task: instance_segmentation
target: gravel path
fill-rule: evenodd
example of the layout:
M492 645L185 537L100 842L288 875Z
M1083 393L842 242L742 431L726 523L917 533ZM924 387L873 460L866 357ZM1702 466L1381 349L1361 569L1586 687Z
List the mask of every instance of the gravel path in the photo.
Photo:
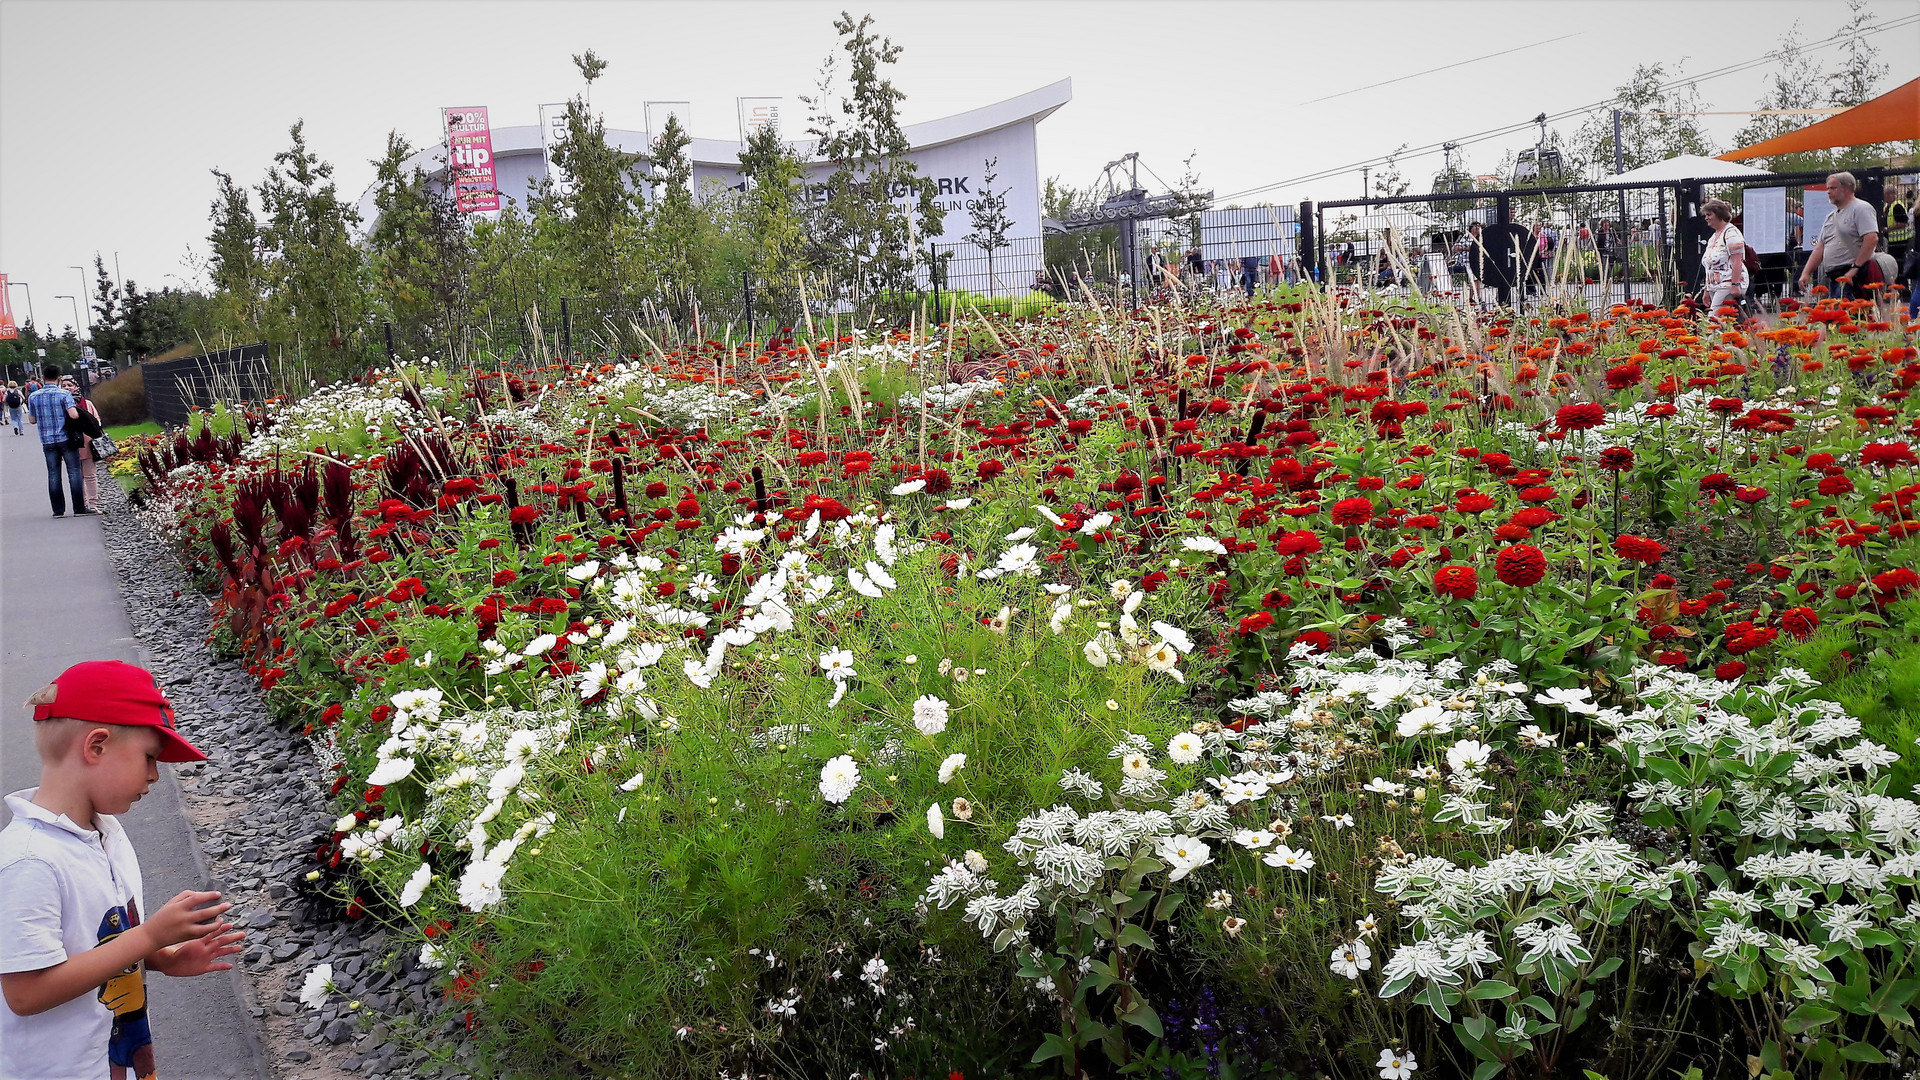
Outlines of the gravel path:
M438 1015L442 997L432 984L435 972L418 966L412 951L401 953L372 918L348 920L311 906L298 887L312 867L312 849L332 823L318 763L306 740L271 719L256 683L237 662L216 657L207 645L210 601L193 587L177 563L138 521L117 485L102 476L103 540L117 573L134 633L152 660L153 671L209 762L175 767L187 812L217 885L236 905L235 916L249 931L248 949L240 956L250 1007L276 1077L327 1080L349 1077L458 1077L464 1072L448 1062L471 1060L460 1015ZM331 964L337 992L318 1010L297 1000L307 974L322 963Z

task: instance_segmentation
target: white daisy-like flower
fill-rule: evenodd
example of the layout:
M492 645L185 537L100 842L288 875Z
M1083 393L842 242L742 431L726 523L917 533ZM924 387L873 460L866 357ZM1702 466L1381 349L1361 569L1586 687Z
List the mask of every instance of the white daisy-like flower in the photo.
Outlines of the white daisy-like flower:
M1177 764L1190 765L1200 760L1204 751L1204 742L1196 735L1191 732L1181 732L1172 737L1167 746L1168 758Z
M854 656L851 650L831 650L820 655L818 659L819 666L828 677L837 680L847 679L857 675L854 665Z
M410 908L420 900L432 879L432 866L424 861L410 877L403 888L398 904L403 908Z
M923 695L913 703L913 723L917 730L929 737L941 734L947 727L949 715L949 704L935 695Z
M941 805L937 801L930 804L926 812L926 820L928 829L935 839L944 839L945 827L945 820Z
M938 777L940 783L944 784L950 782L954 775L965 766L968 756L964 753L954 753L946 757L940 765Z
M333 971L330 963L322 963L307 974L299 998L302 1004L314 1009L320 1008L325 1002L332 989Z
M396 783L410 775L415 770L415 760L407 757L394 757L380 762L368 777L366 782L370 786L384 786Z
M860 770L850 755L840 755L827 762L820 772L819 791L828 802L838 804L845 803L860 780Z

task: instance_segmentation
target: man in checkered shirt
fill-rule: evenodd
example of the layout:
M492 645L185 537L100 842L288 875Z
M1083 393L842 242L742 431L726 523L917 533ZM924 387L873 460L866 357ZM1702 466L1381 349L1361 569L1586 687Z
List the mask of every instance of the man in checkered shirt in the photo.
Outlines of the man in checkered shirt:
M73 397L59 386L60 369L48 364L43 373L48 382L28 397L29 419L38 429L48 472L49 493L53 516L57 518L65 516L66 502L60 483L60 473L63 462L76 516L96 514L96 510L85 505L78 447L69 447L66 426L68 419L78 419L79 413Z

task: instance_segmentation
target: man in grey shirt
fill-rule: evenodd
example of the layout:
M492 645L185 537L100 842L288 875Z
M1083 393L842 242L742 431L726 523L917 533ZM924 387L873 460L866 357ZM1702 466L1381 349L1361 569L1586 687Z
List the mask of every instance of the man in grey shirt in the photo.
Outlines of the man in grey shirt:
M1850 172L1838 172L1827 177L1826 186L1832 205L1806 266L1800 273L1799 282L1803 292L1808 286L1816 268L1834 295L1852 298L1863 295L1861 288L1869 279L1866 267L1871 266L1879 238L1878 215L1872 207L1856 197L1857 182Z

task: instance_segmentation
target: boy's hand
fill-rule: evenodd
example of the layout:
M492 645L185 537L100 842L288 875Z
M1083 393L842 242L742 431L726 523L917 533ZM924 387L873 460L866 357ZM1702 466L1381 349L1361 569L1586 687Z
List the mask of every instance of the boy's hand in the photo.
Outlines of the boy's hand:
M151 937L154 947L161 948L194 939L202 938L225 929L217 919L234 905L227 903L218 903L222 895L216 891L197 892L189 890L175 896L141 925Z
M245 931L233 929L231 923L221 922L205 935L178 944L158 955L150 966L164 974L175 977L193 977L211 972L231 969L234 965L219 959L241 952L240 942L245 938Z

